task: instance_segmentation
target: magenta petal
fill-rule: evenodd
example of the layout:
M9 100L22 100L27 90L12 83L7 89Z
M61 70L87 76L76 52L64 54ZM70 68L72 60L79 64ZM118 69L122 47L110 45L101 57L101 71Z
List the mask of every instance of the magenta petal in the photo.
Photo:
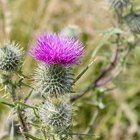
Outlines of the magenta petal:
M61 35L51 34L45 34L45 33L37 37L37 41L36 46L32 47L31 47L30 51L30 55L35 58L35 59L39 61L44 62L47 64L51 65L56 64L71 65L79 63L79 58L81 58L82 57L84 52L84 48L83 44L79 41L72 38L67 38Z

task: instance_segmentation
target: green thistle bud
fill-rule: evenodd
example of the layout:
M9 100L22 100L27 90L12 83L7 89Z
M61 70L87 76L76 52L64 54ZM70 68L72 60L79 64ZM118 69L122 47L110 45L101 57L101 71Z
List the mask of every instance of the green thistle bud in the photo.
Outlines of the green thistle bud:
M51 126L56 130L64 129L69 126L71 122L72 112L70 103L58 102L52 103L52 101L45 101L45 103L40 106L39 109L39 114L42 120L46 125L47 126Z
M109 0L110 5L116 9L121 9L127 6L131 3L131 0Z
M80 35L80 29L75 25L70 25L62 29L62 30L60 34L66 37L74 38L75 39L79 39Z
M19 67L21 63L22 57L22 49L20 49L18 44L12 43L6 43L3 48L0 48L0 70L9 71L17 70Z
M131 31L137 34L139 34L140 32L140 15L139 15L135 13L132 13L128 14L125 18L125 20Z
M65 95L63 94L72 92L73 76L70 72L71 69L68 67L61 65L50 65L40 64L36 70L34 78L35 86L35 87L37 93L47 97L48 96L56 96L56 97L60 95Z

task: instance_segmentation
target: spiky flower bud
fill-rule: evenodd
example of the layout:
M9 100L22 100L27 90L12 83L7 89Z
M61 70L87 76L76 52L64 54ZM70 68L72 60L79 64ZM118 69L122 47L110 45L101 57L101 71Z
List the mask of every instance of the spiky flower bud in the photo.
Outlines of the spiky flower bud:
M68 67L64 67L63 65L51 65L39 64L36 70L34 78L34 81L36 92L40 93L44 96L56 96L63 95L63 94L72 92L73 75L69 72L72 70Z
M110 5L116 9L120 9L125 7L129 5L131 2L131 0L109 0Z
M39 114L42 120L46 126L50 126L56 130L58 129L61 130L59 129L64 129L68 126L70 125L72 117L72 113L71 106L69 103L63 102L55 102L55 103L51 101L49 101L47 100L46 102L39 107Z
M80 29L75 25L70 25L62 29L63 30L59 33L63 36L71 38L78 39L79 39L80 33Z
M131 31L137 34L140 34L140 15L139 15L135 13L131 13L129 14L125 17L125 19L126 23L129 27Z
M12 43L8 43L4 44L4 47L0 48L0 70L9 71L13 71L18 69L21 63L22 57L22 49L20 49L18 44Z

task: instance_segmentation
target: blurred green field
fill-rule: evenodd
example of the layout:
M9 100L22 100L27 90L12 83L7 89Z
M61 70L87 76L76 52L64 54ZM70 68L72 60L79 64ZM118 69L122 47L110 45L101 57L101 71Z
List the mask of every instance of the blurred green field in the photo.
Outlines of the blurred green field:
M79 74L81 70L87 66L91 60L91 56L97 46L102 40L104 31L113 27L115 21L113 14L113 10L109 8L108 1L106 0L0 0L0 44L8 40L13 40L19 43L25 49L26 55L25 64L24 62L23 70L26 75L31 76L36 65L33 59L28 54L28 50L31 43L34 42L36 35L42 32L55 32L59 33L63 28L70 25L74 25L78 26L81 32L80 38L85 45L86 51L82 64L79 66L74 68L75 75ZM86 132L90 127L90 134L94 135L84 136L77 138L73 138L76 140L94 140L98 139L105 140L140 140L140 48L138 44L129 54L126 65L122 69L121 73L111 82L104 86L95 90L92 90L83 97L76 101L73 105L76 110L74 114L73 121L74 126L73 131L74 132L82 134ZM112 56L113 48L110 44L113 39L111 38L96 55L96 61L84 75L75 85L75 94L83 89L91 83L104 69L109 63ZM0 104L0 140L4 133L4 128L11 111L9 107ZM98 108L95 104L102 91L110 88L114 88L104 93L102 101L105 107L102 109L96 109ZM9 96L2 92L0 96L1 100L10 101ZM123 27L127 35L123 38L131 38L131 34L128 30L126 26ZM134 0L134 5L139 12L140 0ZM26 93L26 88L22 94L23 97ZM93 119L92 126L89 125ZM126 46L122 46L123 49Z

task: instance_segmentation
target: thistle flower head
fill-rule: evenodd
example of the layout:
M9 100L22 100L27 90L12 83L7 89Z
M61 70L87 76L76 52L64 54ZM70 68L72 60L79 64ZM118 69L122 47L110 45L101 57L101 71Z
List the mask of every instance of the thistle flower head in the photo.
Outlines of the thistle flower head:
M129 5L131 2L131 0L109 0L110 5L116 9L120 9L125 7Z
M12 71L17 69L20 65L21 63L23 53L22 55L22 49L20 49L18 44L12 43L7 43L3 45L5 46L1 48L0 49L0 70L8 71Z
M69 72L72 70L68 67L61 65L51 65L39 64L36 70L34 78L34 83L36 91L36 92L40 94L40 93L44 96L54 96L56 97L63 94L72 92L73 75Z
M68 38L64 36L60 35L52 34L45 34L45 33L41 35L37 38L37 44L36 46L31 48L30 52L31 56L35 58L37 60L45 63L49 65L59 64L66 65L70 65L79 63L79 58L83 55L84 51L84 48L81 42L72 38Z
M125 18L125 20L131 31L137 34L140 34L140 15L139 15L135 13L132 13L128 14Z
M42 104L39 108L39 114L42 120L47 126L51 126L55 129L63 129L68 126L70 125L72 114L71 105L69 103L63 102L52 103L52 101L46 100L44 104Z

